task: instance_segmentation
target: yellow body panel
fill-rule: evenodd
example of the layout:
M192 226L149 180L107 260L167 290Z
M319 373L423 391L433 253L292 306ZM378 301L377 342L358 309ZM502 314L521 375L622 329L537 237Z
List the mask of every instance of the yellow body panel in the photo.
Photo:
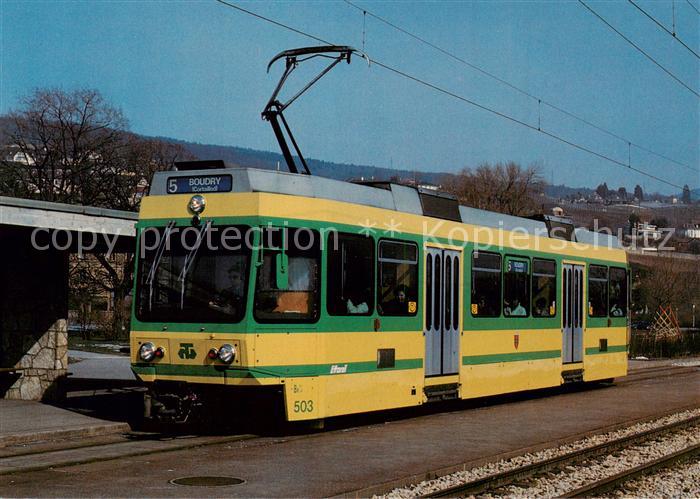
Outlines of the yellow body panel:
M313 419L417 405L423 403L422 386L424 378L423 369L394 370L393 371L351 374L344 374L303 378L288 378L284 380L285 390L285 403L287 418L291 421Z
M601 352L584 355L584 381L589 381L619 377L627 375L627 354L626 349L621 351ZM606 328L590 328L584 335L584 351L599 349L601 339L607 340L608 349L627 345L627 327L608 327Z
M561 349L561 331L557 329L533 330L486 330L482 331L470 330L463 331L461 338L462 346L462 355L467 356L497 354L514 354L528 352L550 351ZM519 336L515 347L515 335Z
M509 362L503 362L472 366L462 366L461 376L463 380L462 387L462 398L472 398L554 386L561 384L561 359L544 359L540 360Z
M623 351L597 355L589 355L584 357L584 381L589 381L610 379L627 375L627 352Z

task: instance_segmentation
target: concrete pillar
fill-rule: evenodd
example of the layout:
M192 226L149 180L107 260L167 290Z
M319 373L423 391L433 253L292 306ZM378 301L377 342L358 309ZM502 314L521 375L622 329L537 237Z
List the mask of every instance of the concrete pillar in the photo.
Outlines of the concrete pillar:
M23 368L14 375L0 374L0 397L28 400L54 400L62 397L61 382L66 376L68 364L67 329L68 293L68 253L53 250L41 251L31 248L29 230L0 226L0 243L3 255L0 259L0 367L15 367Z

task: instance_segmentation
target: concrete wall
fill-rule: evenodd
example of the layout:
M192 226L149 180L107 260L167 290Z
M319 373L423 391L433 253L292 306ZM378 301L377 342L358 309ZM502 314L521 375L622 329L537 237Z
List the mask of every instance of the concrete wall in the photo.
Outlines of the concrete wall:
M68 365L67 340L68 253L55 251L39 251L31 248L28 229L0 226L0 246L2 250L0 261L0 367L18 367L24 369L16 374L0 374L0 397L29 400L53 400L61 397L61 381L65 378Z

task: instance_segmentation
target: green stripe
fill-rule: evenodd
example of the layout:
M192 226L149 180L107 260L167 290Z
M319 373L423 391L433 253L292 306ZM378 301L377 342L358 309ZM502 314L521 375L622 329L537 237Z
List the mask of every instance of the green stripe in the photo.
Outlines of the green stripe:
M611 353L626 352L627 350L627 345L613 345L607 347L607 350L601 351L599 347L594 347L586 348L586 355L605 354Z
M132 364L132 369L136 374L149 375L173 375L211 377L250 378L299 377L362 373L384 371L418 369L423 367L423 359L404 359L395 361L395 367L378 369L375 361L311 365L272 366L252 369L212 365L206 366L167 364L148 364L144 363ZM331 374L331 366L343 367L348 366L344 373L338 372Z
M462 365L472 365L487 364L503 362L514 362L530 360L538 360L556 358L561 357L561 350L550 350L548 351L518 352L503 354L495 354L471 356L464 356L462 360Z

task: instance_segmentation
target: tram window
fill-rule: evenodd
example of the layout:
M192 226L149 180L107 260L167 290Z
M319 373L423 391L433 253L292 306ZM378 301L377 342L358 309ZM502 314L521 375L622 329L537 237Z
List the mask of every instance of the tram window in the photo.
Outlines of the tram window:
M472 285L471 308L472 315L476 317L496 317L500 316L501 295L501 257L499 254L475 251L472 254Z
M378 307L379 314L389 316L412 316L417 314L418 290L418 246L414 243L390 240L381 240L379 246Z
M627 310L627 273L624 268L610 267L609 274L609 315L612 317L622 317L626 316Z
M527 317L529 314L530 290L529 273L529 261L522 259L506 258L506 268L504 274L504 291L503 312L505 316L512 317Z
M372 237L333 232L328 235L327 256L327 309L329 314L337 316L358 315L371 315L373 311L374 285L374 241Z
M603 317L607 316L608 306L607 300L608 296L608 270L606 266L589 265L588 288L588 295L589 315L592 317Z
M198 244L199 231L191 228L167 236L164 228L149 227L142 230L139 241L142 252L138 262L137 286L135 312L138 319L147 322L222 323L238 323L244 318L250 263L250 252L246 245L238 243L245 238L249 228L244 226L213 226Z
M547 260L533 259L532 264L532 313L533 317L552 317L556 315L556 262L552 260Z
M313 322L319 318L319 279L320 257L318 232L308 229L270 228L262 231L262 261L258 268L254 306L254 317L260 322ZM286 276L286 285L280 286L279 275Z

